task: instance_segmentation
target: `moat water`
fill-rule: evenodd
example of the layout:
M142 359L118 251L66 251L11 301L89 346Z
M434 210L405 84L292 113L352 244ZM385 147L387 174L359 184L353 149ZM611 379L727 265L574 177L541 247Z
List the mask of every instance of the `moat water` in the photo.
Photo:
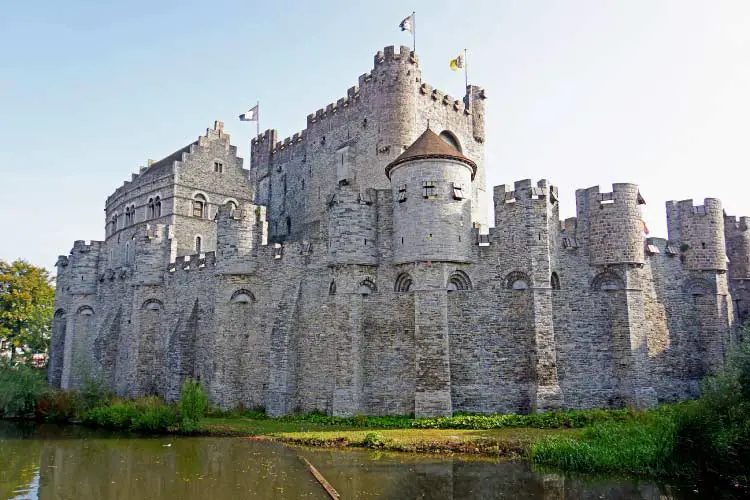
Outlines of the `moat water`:
M691 489L680 490L653 482L607 478L568 478L558 473L534 471L528 464L361 451L297 448L240 438L178 437L174 436L144 437L94 430L76 426L24 426L0 421L0 499L44 499L67 500L97 499L142 500L150 499L221 500L253 498L272 499L330 499L299 458L304 457L316 467L344 499L573 499L646 499L687 498L694 495Z

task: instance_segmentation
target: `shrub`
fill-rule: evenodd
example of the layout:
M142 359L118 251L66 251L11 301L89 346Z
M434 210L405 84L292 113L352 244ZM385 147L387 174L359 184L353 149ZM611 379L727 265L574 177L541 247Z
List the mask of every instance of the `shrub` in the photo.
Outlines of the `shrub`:
M198 381L187 378L183 384L178 404L180 423L180 428L185 432L195 432L199 427L199 422L206 414L208 406L208 399L205 391Z
M369 448L380 448L384 447L387 443L386 438L382 435L378 433L374 432L368 432L365 436L362 442L362 446Z
M138 412L134 417L130 426L131 430L151 432L164 431L177 424L177 416L174 408L165 404L156 397L149 397L136 400L135 403Z
M176 413L172 407L166 405L157 397L151 396L125 401L112 401L109 405L96 407L89 410L83 416L84 423L108 428L150 432L164 431L173 426L177 423Z
M90 409L101 406L106 406L112 400L113 396L100 379L90 376L86 376L83 381L79 390L80 404L80 411L84 412Z
M38 419L42 419L48 422L66 422L72 420L77 416L80 405L80 400L78 394L72 391L58 391L50 390L41 396L37 403L36 414Z
M48 390L43 372L24 365L11 366L4 362L0 364L0 416L7 418L30 418L34 416L38 401Z

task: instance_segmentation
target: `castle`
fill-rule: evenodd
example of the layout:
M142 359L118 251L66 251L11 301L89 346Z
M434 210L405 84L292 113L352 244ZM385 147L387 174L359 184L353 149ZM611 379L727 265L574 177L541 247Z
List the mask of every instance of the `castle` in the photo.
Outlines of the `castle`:
M459 100L424 84L416 56L406 47L388 47L374 55L374 65L344 97L307 116L307 128L281 141L273 129L252 138L248 170L219 122L192 143L136 173L106 200L106 241L76 241L69 256L60 256L48 380L55 386L74 388L95 375L121 396L157 394L173 401L186 377L199 378L214 404L227 408L264 406L270 415L317 410L335 415L382 414L448 415L454 412L523 412L559 408L647 406L697 395L699 380L723 363L739 318L747 316L750 303L750 220L725 216L719 200L667 202L668 239L645 238L640 206L646 202L635 184L614 184L611 191L593 187L576 191L577 217L559 221L559 190L545 180L494 187L494 228L487 221L484 154L485 90L472 85Z

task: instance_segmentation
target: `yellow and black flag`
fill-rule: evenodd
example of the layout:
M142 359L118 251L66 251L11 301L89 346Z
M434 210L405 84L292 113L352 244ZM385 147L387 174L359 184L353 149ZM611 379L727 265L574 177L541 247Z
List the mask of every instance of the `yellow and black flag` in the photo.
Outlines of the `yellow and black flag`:
M459 69L463 69L465 66L464 55L463 54L459 55L450 61L450 68L454 71L458 70Z

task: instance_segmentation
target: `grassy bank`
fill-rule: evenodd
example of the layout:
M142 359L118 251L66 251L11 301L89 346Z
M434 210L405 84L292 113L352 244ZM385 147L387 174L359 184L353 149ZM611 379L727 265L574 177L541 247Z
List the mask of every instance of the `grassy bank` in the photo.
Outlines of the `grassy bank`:
M593 473L622 473L650 476L683 477L693 482L712 481L747 489L749 481L750 447L750 346L744 344L733 353L721 373L704 381L701 399L663 406L651 411L615 410L559 411L526 415L455 415L451 417L416 419L409 416L370 417L361 415L343 418L314 413L270 418L261 410L225 412L208 408L206 394L198 383L187 380L177 403L167 404L155 397L126 400L115 398L93 383L86 382L79 392L53 391L47 388L39 374L24 367L0 367L0 416L78 422L94 426L137 431L211 435L256 437L307 446L361 447L397 451L441 453L461 453L510 458L525 458L536 464L572 472Z

